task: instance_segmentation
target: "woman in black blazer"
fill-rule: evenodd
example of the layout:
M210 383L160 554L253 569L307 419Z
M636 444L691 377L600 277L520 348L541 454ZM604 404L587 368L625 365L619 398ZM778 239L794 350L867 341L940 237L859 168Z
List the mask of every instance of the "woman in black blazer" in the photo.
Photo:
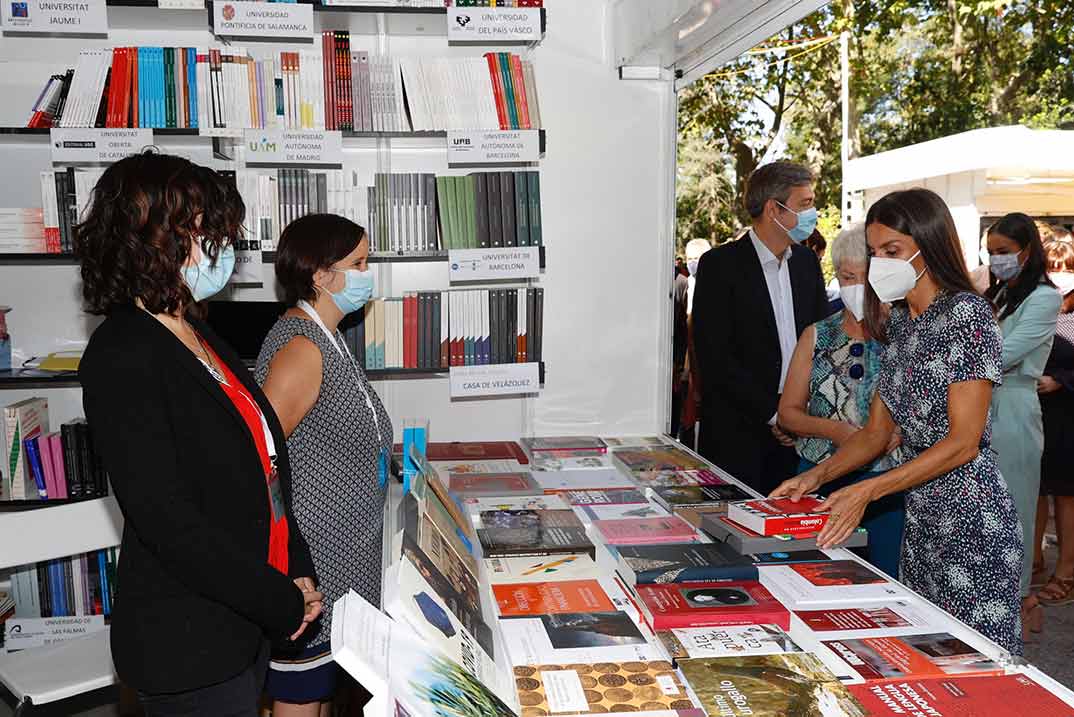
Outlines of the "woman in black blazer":
M138 692L148 715L255 715L270 644L295 639L320 612L321 594L315 591L309 550L290 517L290 473L285 438L273 409L237 356L194 316L197 302L220 289L234 265L230 238L239 236L244 210L238 194L213 172L178 157L146 153L118 161L98 180L89 212L76 233L84 296L90 312L108 316L90 339L79 369L85 412L125 519L110 640L118 677Z

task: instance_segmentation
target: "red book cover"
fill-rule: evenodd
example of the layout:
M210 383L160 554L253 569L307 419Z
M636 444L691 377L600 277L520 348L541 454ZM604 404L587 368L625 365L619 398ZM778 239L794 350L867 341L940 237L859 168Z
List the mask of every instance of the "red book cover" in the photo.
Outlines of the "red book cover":
M788 610L756 580L712 583L650 584L636 586L636 590L654 630L668 630L676 628L765 624L775 624L784 629L789 629L790 616Z
M498 59L496 53L486 53L485 56L488 65L495 98L498 118L500 125L499 129L503 130L510 129L510 125L509 116L506 103L506 97L501 74L499 68Z
M325 30L322 34L322 68L324 77L325 125L327 130L337 129L336 122L335 91L335 76L334 32Z
M603 520L594 520L593 524L608 545L642 545L658 543L673 543L696 542L699 536L691 524L674 515L656 517Z
M450 474L448 483L449 491L464 496L479 496L483 495L498 496L513 494L540 495L542 491L531 477L529 473L519 472L515 473L486 473Z
M341 35L340 63L341 75L340 90L344 108L342 129L354 130L354 122L353 81L350 58L351 54L349 32L343 31Z
M608 597L598 581L591 580L570 580L540 583L519 583L497 584L492 586L500 617L526 617L570 613L615 612L617 609Z
M140 126L139 107L138 57L137 48L135 47L131 49L131 61L130 65L131 71L131 122L129 127L136 128Z
M845 662L863 679L868 681L887 680L901 680L913 677L982 674L1002 674L1003 667L961 640L947 633L823 641L824 645Z
M516 103L518 108L520 129L532 129L521 63L521 58L517 55L511 54L508 58L514 89L516 96Z
M345 70L341 58L345 33L338 31L333 34L332 42L333 46L332 62L333 66L333 78L334 82L333 91L335 99L336 113L335 128L341 130L345 128L346 122L346 96L343 91L344 75Z
M113 48L112 71L112 79L109 85L107 105L105 119L105 127L111 128L118 127L118 113L119 97L121 96L122 82L120 81L122 77L122 66L124 58L123 48L119 47Z
M417 318L418 304L417 295L412 293L403 300L408 307L407 315L406 338L408 343L407 354L407 361L406 366L410 368L417 368L417 342L418 316Z
M493 442L431 442L426 447L426 458L430 461L469 461L492 460L515 460L523 464L528 464L528 457L517 443L510 441L495 441ZM397 443L394 448L395 453L402 453L402 445Z
M794 535L818 533L828 520L829 514L810 512L825 501L815 496L803 496L797 503L785 498L733 502L728 504L728 518L733 521L761 535Z
M846 685L851 694L859 701L870 717L902 717L919 714L934 717L994 717L998 714L1032 715L1032 717L1069 717L1074 713L1074 709L1026 675L1011 674L973 677L962 676L905 680L896 682ZM999 705L1013 706L1008 710L996 711Z

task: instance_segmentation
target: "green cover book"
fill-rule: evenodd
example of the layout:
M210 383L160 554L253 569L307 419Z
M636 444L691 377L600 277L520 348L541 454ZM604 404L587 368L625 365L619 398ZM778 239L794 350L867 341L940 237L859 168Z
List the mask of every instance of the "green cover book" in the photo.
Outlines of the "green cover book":
M504 87L505 101L508 110L510 129L519 129L520 127L518 107L510 68L510 64L509 53L496 53L497 66L500 71Z
M472 175L459 178L463 187L462 212L465 222L465 248L478 248L476 222L476 197L475 179Z
M454 248L454 239L453 228L451 224L449 211L450 193L448 186L448 177L438 175L435 179L437 197L436 201L443 241L443 248L449 250Z
M488 212L487 173L481 172L473 175L475 183L475 208L476 248L489 248L490 244L489 237L489 216Z
M525 174L514 172L511 177L514 184L515 206L516 238L517 246L523 247L529 245L529 235L530 229L528 219L528 186Z
M447 192L447 214L451 230L451 239L450 248L456 249L463 248L460 238L460 227L458 215L458 183L456 177L445 177Z
M174 50L170 47L163 48L164 68L165 118L165 127L172 128L176 127L175 120L174 70Z
M526 171L527 189L529 206L528 217L530 232L530 246L543 246L540 196L540 177L537 171Z

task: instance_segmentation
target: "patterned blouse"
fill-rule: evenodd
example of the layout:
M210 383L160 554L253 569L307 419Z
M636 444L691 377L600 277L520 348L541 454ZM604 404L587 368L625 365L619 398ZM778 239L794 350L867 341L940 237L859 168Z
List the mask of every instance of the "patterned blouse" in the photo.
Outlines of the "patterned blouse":
M814 324L816 334L807 407L807 413L811 416L846 422L859 427L864 426L868 418L870 406L875 395L884 348L879 342L852 339L843 328L844 312L839 312ZM820 463L833 455L836 449L832 441L819 437L804 437L797 440L796 448L800 457L814 463ZM862 469L866 471L877 472L886 471L902 463L901 446Z

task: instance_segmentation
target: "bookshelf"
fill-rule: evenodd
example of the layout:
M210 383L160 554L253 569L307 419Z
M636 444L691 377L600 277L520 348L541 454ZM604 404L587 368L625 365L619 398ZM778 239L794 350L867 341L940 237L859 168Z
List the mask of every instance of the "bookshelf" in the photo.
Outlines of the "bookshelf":
M73 388L81 385L75 372L49 373L31 369L16 369L14 370L0 371L0 390L9 389L18 389L22 390L33 389Z

